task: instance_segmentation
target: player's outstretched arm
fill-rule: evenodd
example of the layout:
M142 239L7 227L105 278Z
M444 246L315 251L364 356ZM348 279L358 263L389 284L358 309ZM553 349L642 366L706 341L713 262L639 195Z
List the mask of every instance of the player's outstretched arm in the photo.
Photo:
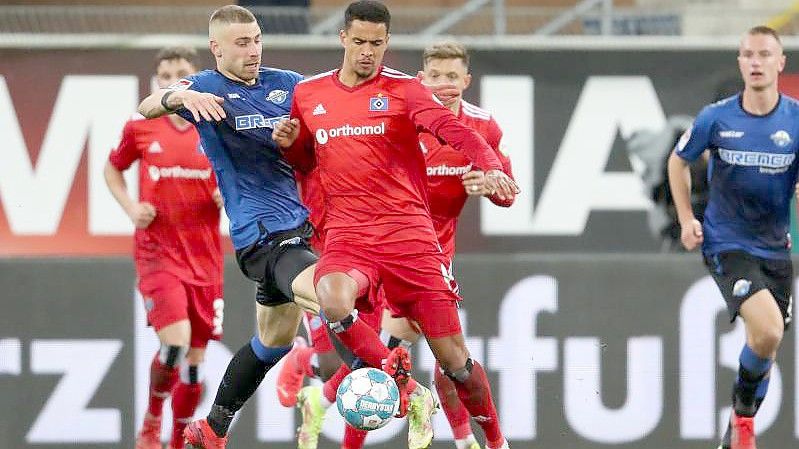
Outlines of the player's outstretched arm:
M185 108L191 113L195 123L203 120L210 121L220 121L227 117L222 105L224 99L210 93L200 92L189 90L179 90L161 89L146 97L139 105L138 112L147 118L154 118L173 113L181 108Z
M670 156L668 162L668 178L672 196L675 206L681 228L681 240L684 247L690 251L694 249L703 242L702 225L695 217L692 208L690 199L691 189L691 178L689 162L683 159L674 152Z

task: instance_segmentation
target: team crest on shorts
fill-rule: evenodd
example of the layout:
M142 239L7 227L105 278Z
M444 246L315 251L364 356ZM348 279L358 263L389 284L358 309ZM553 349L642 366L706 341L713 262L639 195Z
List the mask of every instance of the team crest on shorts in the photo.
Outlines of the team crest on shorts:
M733 290L733 295L737 297L742 297L748 294L750 290L752 282L746 279L739 279L734 283Z
M145 309L147 312L151 312L154 308L154 301L152 298L146 297L148 298L144 298L144 305Z

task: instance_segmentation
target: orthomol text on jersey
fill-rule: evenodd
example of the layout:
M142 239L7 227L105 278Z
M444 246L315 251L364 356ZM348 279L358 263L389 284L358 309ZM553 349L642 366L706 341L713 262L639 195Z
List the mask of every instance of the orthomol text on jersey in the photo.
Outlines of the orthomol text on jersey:
M382 122L378 125L373 125L353 126L349 124L345 124L339 127L329 129L329 130L321 128L316 131L315 136L316 140L319 144L324 145L332 138L355 136L380 135L385 135L385 122Z
M164 167L158 167L152 165L148 167L148 173L151 179L156 182L163 178L172 178L189 179L208 180L211 176L211 169L191 169L180 166Z
M472 163L464 166L450 166L446 164L442 164L440 165L432 166L428 166L426 170L427 172L427 176L460 176L465 174L469 172L472 167Z

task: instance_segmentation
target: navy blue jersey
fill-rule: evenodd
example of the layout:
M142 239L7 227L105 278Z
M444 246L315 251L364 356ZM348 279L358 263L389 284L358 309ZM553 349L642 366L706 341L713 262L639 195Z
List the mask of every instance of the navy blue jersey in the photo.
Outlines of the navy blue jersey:
M308 212L299 200L293 169L284 159L280 150L270 137L275 123L289 114L295 85L303 78L295 72L262 67L256 84L251 86L229 79L216 70L206 70L190 76L169 87L173 90L187 89L213 94L224 99L223 107L227 116L223 122L196 121L187 109L176 111L179 115L195 124L199 132L202 146L214 169L223 198L226 212L230 220L230 232L235 248L239 249L251 244L269 233L295 228L307 220Z
M710 189L709 202L704 214L703 232L704 236L703 253L711 255L730 250L742 250L755 256L772 259L789 257L789 235L790 206L797 177L796 153L799 146L799 103L792 98L781 94L777 107L768 114L760 116L747 113L741 105L742 96L738 94L708 106L701 111L690 130L686 132L677 144L676 154L689 162L697 159L706 149L710 151L710 161L708 171Z

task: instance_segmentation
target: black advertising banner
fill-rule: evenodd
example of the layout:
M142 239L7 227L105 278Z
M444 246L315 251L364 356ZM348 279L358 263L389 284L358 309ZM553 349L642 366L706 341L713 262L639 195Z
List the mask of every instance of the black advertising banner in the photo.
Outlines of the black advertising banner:
M744 336L742 324L729 325L723 301L696 255L589 255L487 256L469 255L457 260L457 274L465 300L461 316L471 353L487 370L504 429L514 448L537 447L660 449L665 448L704 449L715 446L729 412L729 394ZM149 362L158 346L151 329L146 328L141 299L135 296L132 264L123 259L83 260L21 259L0 261L3 312L0 319L0 448L130 447L146 405ZM761 447L795 447L799 442L797 333L788 331L772 374L768 397L756 419ZM224 341L210 345L205 369L207 390L197 415L206 414L229 357L254 334L253 289L230 261L227 267ZM233 429L230 447L293 448L298 411L281 407L276 400L274 371L241 413ZM404 421L395 419L388 427L370 435L366 442L382 449L405 447ZM336 448L342 434L342 422L334 407L327 414L320 449ZM429 383L434 365L430 351L421 344L413 350L417 379ZM442 412L435 416L436 448L452 447L452 436ZM168 404L164 423L170 423Z

